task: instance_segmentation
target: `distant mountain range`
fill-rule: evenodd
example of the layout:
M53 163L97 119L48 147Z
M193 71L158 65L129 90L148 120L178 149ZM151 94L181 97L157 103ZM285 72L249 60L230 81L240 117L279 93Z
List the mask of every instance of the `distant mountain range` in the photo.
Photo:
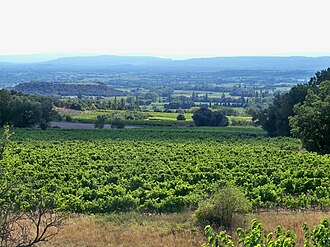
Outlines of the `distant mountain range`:
M43 62L53 60L64 57L72 56L74 55L64 54L35 54L31 55L0 55L0 64L1 62L10 63L16 63L23 64L32 63Z
M165 59L165 58L137 56L115 56L111 55L89 56L63 57L59 57L55 55L39 55L34 57L26 55L21 56L0 56L0 68L27 69L35 70L68 71L86 70L92 72L102 70L116 71L161 70L205 71L236 70L307 70L316 71L330 67L330 56L320 57L305 57L301 56L285 57L267 57L263 56L229 57L197 58L183 60Z

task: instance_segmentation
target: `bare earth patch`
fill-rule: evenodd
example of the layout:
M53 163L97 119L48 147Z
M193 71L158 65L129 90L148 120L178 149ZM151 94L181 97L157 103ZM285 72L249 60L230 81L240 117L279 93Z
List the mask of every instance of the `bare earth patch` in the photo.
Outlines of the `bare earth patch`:
M66 115L74 116L78 116L87 112L83 111L75 110L71 109L61 108L56 108L56 110L59 114Z

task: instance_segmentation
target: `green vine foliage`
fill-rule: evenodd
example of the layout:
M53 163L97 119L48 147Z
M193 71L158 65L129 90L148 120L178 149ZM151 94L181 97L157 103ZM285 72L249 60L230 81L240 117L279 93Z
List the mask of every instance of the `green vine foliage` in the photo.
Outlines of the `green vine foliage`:
M10 140L10 138L13 134L10 129L10 126L7 124L6 123L3 127L2 136L1 135L0 146L0 160L2 159L3 155L4 152L10 141L9 138Z
M196 209L208 195L217 194L222 187L237 187L251 203L253 208L272 208L305 209L316 208L325 209L330 206L330 156L301 151L299 141L291 138L266 138L258 128L214 128L203 127L199 128L166 128L114 129L110 130L100 129L82 130L48 129L44 131L37 129L15 129L15 134L10 138L11 142L6 147L5 154L0 162L0 166L9 166L12 177L24 178L25 182L12 193L22 205L28 202L26 198L35 197L41 194L53 196L57 205L66 210L79 213L101 213L135 211L158 213L182 211L186 208ZM207 222L206 224L216 224L216 222Z
M237 233L238 239L236 244L232 241L232 236L228 235L225 231L222 231L218 234L215 233L213 229L209 225L205 227L204 232L206 236L208 241L203 247L295 247L296 245L297 235L293 231L284 229L279 226L274 231L267 234L261 223L254 219L250 227L245 230L241 228L237 228ZM304 232L304 236L305 240L304 247L330 247L330 232L329 223L328 219L324 219L317 225L311 230L309 228L305 222L302 227Z
M329 222L327 219L323 219L320 224L314 227L314 229L310 231L307 224L305 223L303 224L303 228L305 240L304 247L319 247L330 246L330 233Z

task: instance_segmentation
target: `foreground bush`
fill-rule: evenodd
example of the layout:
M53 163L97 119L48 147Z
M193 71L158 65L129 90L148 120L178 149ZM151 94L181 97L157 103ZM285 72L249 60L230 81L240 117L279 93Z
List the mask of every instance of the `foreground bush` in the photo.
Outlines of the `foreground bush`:
M226 229L230 228L233 224L238 218L239 214L245 213L251 210L252 206L251 203L239 189L233 187L229 187L221 190L210 198L202 203L195 212L194 216L196 220L197 224L204 226L208 224L225 227Z
M245 231L241 228L237 228L237 234L238 238L237 243L234 243L231 236L224 231L222 231L217 235L210 226L206 226L204 231L208 241L203 247L252 247L256 246L261 247L292 247L296 246L296 240L297 238L295 232L290 230L286 230L278 226L275 231L267 234L261 223L254 219L250 228L246 229ZM303 228L305 240L304 247L326 247L330 246L330 234L329 221L325 218L321 223L315 226L311 232L306 223L303 224Z

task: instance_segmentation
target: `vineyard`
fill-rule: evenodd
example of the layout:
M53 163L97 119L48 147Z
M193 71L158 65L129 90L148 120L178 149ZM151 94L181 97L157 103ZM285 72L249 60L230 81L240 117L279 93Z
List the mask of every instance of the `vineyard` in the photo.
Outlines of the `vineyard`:
M11 142L0 165L9 167L7 176L8 181L20 179L24 181L23 185L14 189L12 195L22 202L21 206L26 207L27 198L41 195L50 195L54 198L57 207L75 212L88 212L97 213L130 211L153 212L177 212L187 208L195 208L202 199L228 185L240 188L252 202L254 208L325 208L330 206L330 156L312 153L301 150L299 141L291 138L267 138L261 129L250 127L229 127L225 128L150 128L111 130L75 130L49 129L45 131L37 129L15 129Z

